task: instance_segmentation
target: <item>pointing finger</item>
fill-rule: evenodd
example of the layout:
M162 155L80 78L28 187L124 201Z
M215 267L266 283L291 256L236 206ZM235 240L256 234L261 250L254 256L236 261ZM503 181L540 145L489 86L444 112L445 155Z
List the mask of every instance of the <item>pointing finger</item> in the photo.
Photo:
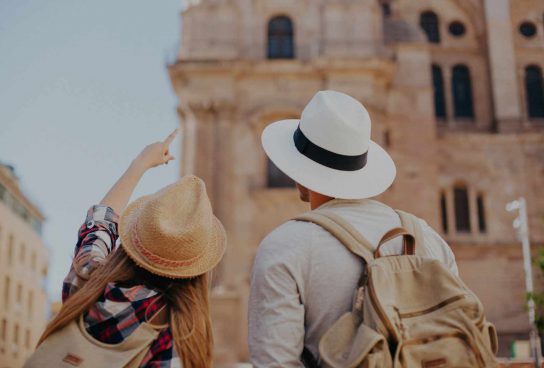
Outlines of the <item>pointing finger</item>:
M165 140L164 143L167 143L165 144L170 145L173 140L174 140L177 135L178 131L177 127Z

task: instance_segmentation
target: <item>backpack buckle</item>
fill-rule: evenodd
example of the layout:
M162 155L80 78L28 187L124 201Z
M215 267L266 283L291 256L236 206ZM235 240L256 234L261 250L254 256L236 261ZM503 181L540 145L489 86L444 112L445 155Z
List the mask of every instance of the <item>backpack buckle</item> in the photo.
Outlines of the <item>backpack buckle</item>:
M362 313L363 309L364 297L364 291L365 287L361 285L356 291L355 297L354 299L353 310Z

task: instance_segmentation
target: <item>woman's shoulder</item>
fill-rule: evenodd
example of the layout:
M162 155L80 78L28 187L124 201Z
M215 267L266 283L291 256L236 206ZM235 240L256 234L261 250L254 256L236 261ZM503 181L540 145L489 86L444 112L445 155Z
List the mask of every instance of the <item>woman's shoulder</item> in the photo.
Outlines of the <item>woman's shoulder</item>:
M86 329L92 336L105 343L120 343L136 329L141 323L149 321L165 304L161 293L144 285L133 285L125 283L109 283L106 287L103 294L89 310L85 316L84 320Z

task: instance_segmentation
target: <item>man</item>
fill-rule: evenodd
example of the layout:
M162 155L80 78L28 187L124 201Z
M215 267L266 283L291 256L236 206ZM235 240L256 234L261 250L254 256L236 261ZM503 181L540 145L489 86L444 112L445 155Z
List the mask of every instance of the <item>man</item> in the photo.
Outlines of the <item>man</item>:
M249 302L249 345L251 360L255 367L304 367L302 359L319 364L319 342L321 337L341 315L351 309L353 294L363 270L363 261L349 251L327 231L312 223L299 221L289 221L276 229L263 240L258 250L253 269ZM371 120L364 106L350 96L334 91L321 91L316 94L303 111L300 120L286 120L269 125L263 133L262 141L265 152L274 163L297 183L301 200L310 203L311 209L327 209L351 223L374 247L388 230L401 226L400 218L393 209L377 201L369 199L385 191L392 183L396 174L395 164L387 152L370 139ZM445 242L424 221L420 220L427 255L442 261L454 274L458 272L453 253ZM398 238L384 246L382 255L401 254L402 241Z

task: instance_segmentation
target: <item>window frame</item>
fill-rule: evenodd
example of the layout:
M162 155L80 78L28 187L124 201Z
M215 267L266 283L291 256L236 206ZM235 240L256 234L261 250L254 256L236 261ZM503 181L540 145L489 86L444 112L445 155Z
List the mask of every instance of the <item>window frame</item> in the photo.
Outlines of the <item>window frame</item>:
M470 194L467 186L463 185L455 185L453 188L453 200L454 210L455 230L457 234L468 234L472 233L470 206ZM458 197L458 194L464 196L464 198Z
M536 64L528 64L523 70L523 85L525 96L526 115L529 120L536 119L544 119L544 78L542 68ZM536 81L528 81L530 71L536 72ZM532 82L532 86L528 84Z
M292 17L285 14L277 15L270 18L267 23L266 32L267 36L266 40L267 50L267 59L272 60L286 60L295 59L296 55L295 30L295 25ZM273 49L273 41L279 45L274 46L278 49ZM274 27L279 27L276 29L271 29ZM286 26L283 30L280 28ZM281 22L285 22L285 24L281 24Z
M452 67L451 80L451 88L453 107L453 114L455 119L462 120L475 120L475 110L472 76L469 66L465 64L457 64ZM464 89L464 93L459 92Z

